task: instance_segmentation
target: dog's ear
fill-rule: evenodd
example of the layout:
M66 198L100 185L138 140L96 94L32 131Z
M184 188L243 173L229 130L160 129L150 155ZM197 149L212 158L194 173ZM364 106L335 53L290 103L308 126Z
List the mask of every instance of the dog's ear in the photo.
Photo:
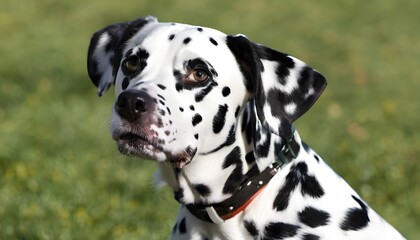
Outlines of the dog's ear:
M134 21L114 24L108 26L94 33L91 39L88 51L87 68L90 79L98 88L97 94L100 96L115 82L115 77L119 66L118 66L121 59L121 49L126 41L136 34L143 26L152 21L157 21L157 19L149 16L149 17L140 18Z
M258 117L262 124L272 132L286 139L292 138L292 122L305 113L316 101L326 87L326 80L320 73L308 66L303 62L291 56L252 42L242 35L227 36L227 44L235 56L242 72L245 77L245 84L247 88L254 96Z

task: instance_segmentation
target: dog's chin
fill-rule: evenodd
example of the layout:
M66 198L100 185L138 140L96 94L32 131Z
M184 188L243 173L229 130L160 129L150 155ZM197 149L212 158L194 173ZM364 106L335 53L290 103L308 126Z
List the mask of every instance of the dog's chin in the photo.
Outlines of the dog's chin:
M166 161L170 163L174 168L179 169L183 168L186 165L191 162L196 152L196 148L193 148L189 146L180 152L174 153L163 150L163 148L157 141L149 139L140 135L132 133L125 133L123 134L113 135L114 139L117 143L119 151L123 154L128 156L137 157L143 159L162 162Z

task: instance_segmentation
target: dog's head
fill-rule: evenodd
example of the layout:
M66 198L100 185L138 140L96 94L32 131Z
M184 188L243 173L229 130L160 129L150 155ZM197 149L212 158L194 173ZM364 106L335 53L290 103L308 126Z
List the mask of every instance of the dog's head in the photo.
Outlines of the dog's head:
M130 22L111 25L95 33L91 40L88 55L88 70L90 78L98 88L98 94L101 95L114 83L116 100L112 115L111 124L112 134L122 153L160 161L170 161L175 168L180 168L191 161L196 154L207 154L235 141L235 130L242 107L251 99L255 99L258 117L262 124L275 134L287 139L291 137L291 123L309 109L326 86L326 80L322 76L300 60L252 42L242 35L230 36L213 29L174 23L159 23L154 17L146 17Z

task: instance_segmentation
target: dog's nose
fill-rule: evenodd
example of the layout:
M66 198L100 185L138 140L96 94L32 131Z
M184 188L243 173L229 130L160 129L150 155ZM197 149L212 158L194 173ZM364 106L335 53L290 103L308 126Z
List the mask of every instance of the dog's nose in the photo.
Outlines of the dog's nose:
M123 118L131 122L133 122L138 119L144 114L150 110L153 102L153 99L147 92L133 89L128 89L130 90L123 91L118 97L114 108L119 115Z

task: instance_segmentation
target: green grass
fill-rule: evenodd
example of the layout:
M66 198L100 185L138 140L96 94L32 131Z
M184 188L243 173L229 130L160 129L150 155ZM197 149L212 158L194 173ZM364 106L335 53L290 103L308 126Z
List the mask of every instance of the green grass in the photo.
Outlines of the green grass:
M382 215L408 238L415 239L420 233L420 173L419 83L420 34L418 30L420 1L336 1L332 0L310 1L252 1L147 1L133 0L121 2L116 1L48 0L28 1L3 0L0 9L0 239L167 239L178 208L168 189L155 190L151 183L154 164L120 156L111 139L108 128L110 110L113 100L112 90L102 98L97 98L86 72L86 57L89 40L92 33L108 24L129 20L145 15L156 15L163 21L184 22L216 28L228 33L244 33L252 39L300 58L327 76L329 83L327 90L315 106L296 123L302 137Z

